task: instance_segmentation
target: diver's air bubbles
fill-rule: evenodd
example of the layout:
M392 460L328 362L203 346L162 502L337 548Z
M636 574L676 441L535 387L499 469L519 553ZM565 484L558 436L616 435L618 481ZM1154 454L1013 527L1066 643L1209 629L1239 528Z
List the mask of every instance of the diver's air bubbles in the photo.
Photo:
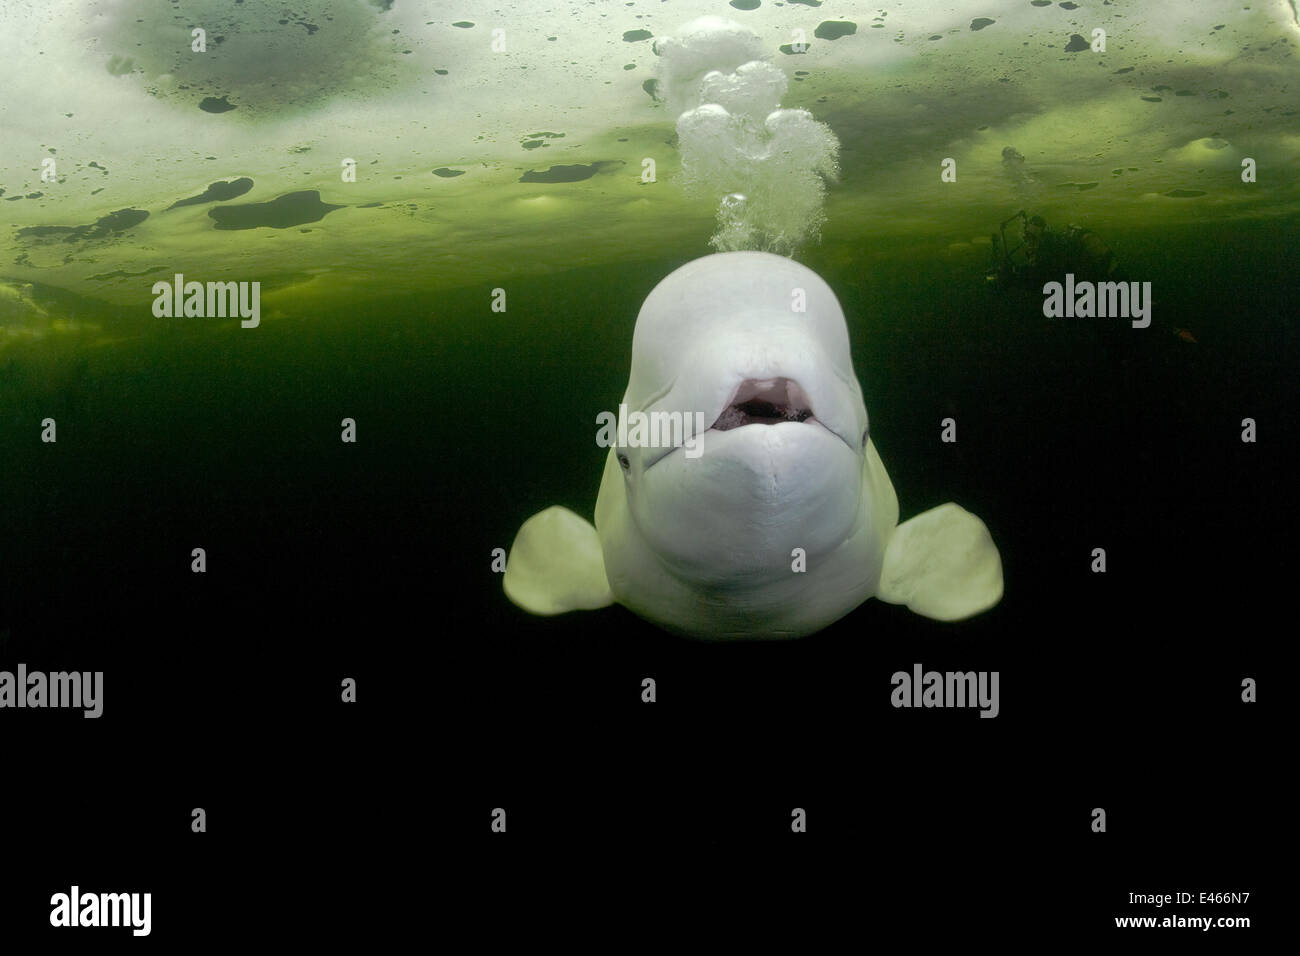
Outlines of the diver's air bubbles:
M804 242L817 234L823 222L824 180L837 177L838 142L830 129L804 110L774 110L761 119L746 113L733 113L713 102L681 114L677 126L686 188L718 200L718 230L710 242L719 252L757 250L792 256ZM774 69L766 64L746 64Z
M699 105L700 80L711 71L733 71L744 63L764 58L763 44L755 33L735 22L714 16L705 16L692 21L681 28L675 36L655 38L652 49L658 58L655 97L666 102L671 112L675 115Z
M824 220L823 205L826 180L836 180L839 143L830 128L803 109L780 109L780 101L789 83L783 71L767 61L758 37L741 25L716 17L704 17L687 24L676 37L656 39L655 50L660 57L658 90L671 109L678 111L677 129L685 187L718 203L718 227L710 243L719 252L757 250L792 256L805 241L816 236Z
M744 208L747 200L743 194L737 193L732 193L724 196L720 206L720 215L724 214L735 215L743 215Z
M747 203L746 197L739 193L731 193L723 197L719 205L717 216L718 226L712 241L716 248L725 251L743 250L757 248L755 231L748 223L745 216Z
M1016 195L1023 201L1036 200L1041 194L1041 182L1027 169L1025 157L1013 146L1005 146L1002 151L1002 168Z

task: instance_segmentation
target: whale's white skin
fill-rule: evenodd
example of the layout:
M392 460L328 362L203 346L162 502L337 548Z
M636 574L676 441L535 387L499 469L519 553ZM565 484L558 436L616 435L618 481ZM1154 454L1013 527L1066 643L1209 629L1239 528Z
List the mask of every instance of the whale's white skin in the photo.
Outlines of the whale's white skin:
M824 628L873 595L942 621L962 619L997 604L1003 591L1000 557L983 522L953 503L942 505L899 525L897 495L869 436L868 416L851 360L846 322L835 295L818 275L792 260L764 252L730 252L694 260L668 275L647 297L636 322L630 379L623 401L631 412L682 412L684 419L715 424L700 436L702 454L691 458L682 447L611 447L591 524L567 509L552 506L524 522L511 549L504 578L506 596L531 613L551 614L619 603L668 631L704 639L799 637ZM774 423L736 424L760 414Z

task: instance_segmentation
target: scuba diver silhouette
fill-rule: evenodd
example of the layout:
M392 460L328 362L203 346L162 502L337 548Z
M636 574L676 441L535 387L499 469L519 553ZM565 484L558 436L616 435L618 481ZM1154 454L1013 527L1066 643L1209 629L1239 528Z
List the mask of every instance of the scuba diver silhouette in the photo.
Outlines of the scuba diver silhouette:
M1029 216L1021 209L999 225L999 230L991 235L993 262L986 275L986 282L1000 288L1019 287L1040 290L1045 282L1058 281L1067 273L1073 273L1077 280L1104 281L1123 281L1119 275L1113 252L1095 232L1071 223L1063 231L1049 231L1042 216ZM1005 228L1017 220L1021 222L1022 242L1010 249Z
M1043 217L1020 210L999 224L998 231L991 235L992 262L985 275L985 283L1000 291L1016 289L1041 294L1046 283L1061 282L1067 273L1073 274L1075 282L1129 282L1128 274L1119 267L1113 251L1094 231L1071 223L1062 231L1049 231ZM1198 339L1192 331L1172 324L1165 328L1184 345L1198 345ZM1022 241L1013 247L1007 242L1006 227L1018 220L1021 224Z

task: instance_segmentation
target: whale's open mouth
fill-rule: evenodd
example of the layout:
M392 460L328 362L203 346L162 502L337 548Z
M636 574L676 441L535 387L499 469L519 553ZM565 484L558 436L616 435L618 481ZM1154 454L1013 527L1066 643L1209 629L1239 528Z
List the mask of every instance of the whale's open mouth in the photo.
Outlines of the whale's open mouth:
M724 431L751 424L777 424L785 422L806 422L814 417L810 399L797 382L787 378L764 379L748 379L740 383L731 401L711 427L715 430Z

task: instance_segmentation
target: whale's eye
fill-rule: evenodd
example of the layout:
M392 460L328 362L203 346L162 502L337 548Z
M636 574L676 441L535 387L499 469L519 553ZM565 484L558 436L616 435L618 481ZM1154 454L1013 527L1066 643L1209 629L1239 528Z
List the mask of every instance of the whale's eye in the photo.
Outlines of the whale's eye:
M868 441L869 435L869 425L862 434L861 444L865 447Z
M618 460L623 470L628 472L630 469L630 463L628 457L623 453L617 453Z

